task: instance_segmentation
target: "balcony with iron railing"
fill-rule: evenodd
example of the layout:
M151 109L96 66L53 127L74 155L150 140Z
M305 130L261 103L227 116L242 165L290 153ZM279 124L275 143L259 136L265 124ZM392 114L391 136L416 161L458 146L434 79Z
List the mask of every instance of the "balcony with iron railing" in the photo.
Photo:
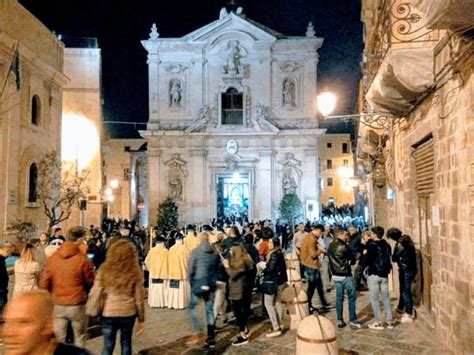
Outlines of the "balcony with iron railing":
M427 29L425 25L426 20L423 13L411 6L410 2L399 0L383 0L377 10L375 25L369 34L369 39L366 44L366 58L364 91L371 108L378 112L384 112L391 115L400 116L410 107L419 95L433 85L433 51L440 37L440 31Z

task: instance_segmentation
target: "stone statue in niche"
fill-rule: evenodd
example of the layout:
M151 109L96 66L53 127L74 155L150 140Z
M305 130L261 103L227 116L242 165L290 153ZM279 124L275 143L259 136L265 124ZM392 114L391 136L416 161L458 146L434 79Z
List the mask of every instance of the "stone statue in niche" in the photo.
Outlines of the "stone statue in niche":
M173 154L171 159L164 163L166 165L169 167L168 174L168 196L175 200L183 200L184 195L183 194L184 178L189 174L185 168L187 162L180 158L180 154Z
M172 108L179 108L183 107L182 100L183 96L182 98L183 86L181 80L177 79L172 79L169 84L169 106Z
M241 58L245 57L247 54L246 50L241 46L239 40L232 40L228 42L227 47L225 51L226 57L226 65L223 66L222 71L223 74L227 74L232 76L239 75L243 75L243 67L241 63Z
M301 161L295 158L293 153L287 153L284 159L279 161L280 164L283 165L282 176L282 187L284 194L293 194L297 193L299 179L302 175L302 171L298 167L301 163Z
M283 91L282 100L283 106L296 106L296 100L295 85L294 83L291 79L287 78L283 81Z

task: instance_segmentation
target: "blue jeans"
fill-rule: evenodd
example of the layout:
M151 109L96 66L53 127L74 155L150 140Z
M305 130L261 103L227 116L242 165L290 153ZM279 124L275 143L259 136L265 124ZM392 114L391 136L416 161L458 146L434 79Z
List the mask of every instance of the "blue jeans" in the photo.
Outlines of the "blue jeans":
M354 278L351 276L346 276L343 281L338 281L334 280L336 287L336 309L337 317L338 321L343 321L343 309L344 293L347 292L348 296L349 310L349 314L350 322L357 322L356 309L356 291Z
M412 284L417 273L409 272L404 272L403 270L399 270L399 279L400 297L398 305L398 309L403 311L405 309L407 314L413 315L413 299L411 289Z
M306 267L305 268L308 278L308 287L307 291L308 297L308 302L310 307L314 307L312 301L314 295L315 289L317 289L320 300L322 306L325 306L329 304L325 298L323 286L320 271L317 269Z
M114 351L117 333L120 329L121 355L132 355L132 334L136 316L132 316L130 317L102 317L101 319L102 333L104 337L104 344L102 354L105 355L112 355Z
M368 280L368 284L371 302L374 314L374 317L377 323L381 323L381 312L379 296L381 296L385 311L386 319L387 323L391 323L393 320L390 298L388 288L388 278L383 278L376 275L369 275Z
M214 293L212 292L207 293L202 296L199 296L191 292L191 298L188 307L188 313L191 318L193 327L196 332L198 332L202 330L198 312L196 308L198 303L201 298L205 301L205 306L206 320L208 328L208 337L213 338L215 334L209 334L209 332L213 332L213 329L215 324L214 311L213 312L214 304L213 306Z

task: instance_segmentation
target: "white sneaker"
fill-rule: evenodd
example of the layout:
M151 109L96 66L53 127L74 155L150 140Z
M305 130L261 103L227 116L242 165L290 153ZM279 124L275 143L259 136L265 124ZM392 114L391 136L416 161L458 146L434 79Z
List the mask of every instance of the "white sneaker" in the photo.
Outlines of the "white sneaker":
M375 322L368 325L369 330L370 329L375 330L382 330L384 329L384 325L383 327L380 323L377 322Z
M281 329L277 329L279 330L273 330L266 333L266 337L269 338L277 337L281 335L282 333Z
M387 322L387 329L393 329L394 327L394 323L392 322Z
M402 323L412 323L413 321L413 317L406 313L404 313L400 321Z

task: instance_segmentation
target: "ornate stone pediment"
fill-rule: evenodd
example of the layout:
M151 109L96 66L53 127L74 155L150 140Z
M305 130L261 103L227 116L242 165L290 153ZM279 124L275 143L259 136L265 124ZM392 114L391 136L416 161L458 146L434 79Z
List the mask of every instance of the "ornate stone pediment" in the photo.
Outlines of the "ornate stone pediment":
M291 73L299 70L302 66L301 64L296 62L289 61L280 65L280 69L284 72L289 73Z
M170 73L176 74L180 74L184 72L184 71L188 69L188 67L181 64L170 64L165 67L165 70Z

